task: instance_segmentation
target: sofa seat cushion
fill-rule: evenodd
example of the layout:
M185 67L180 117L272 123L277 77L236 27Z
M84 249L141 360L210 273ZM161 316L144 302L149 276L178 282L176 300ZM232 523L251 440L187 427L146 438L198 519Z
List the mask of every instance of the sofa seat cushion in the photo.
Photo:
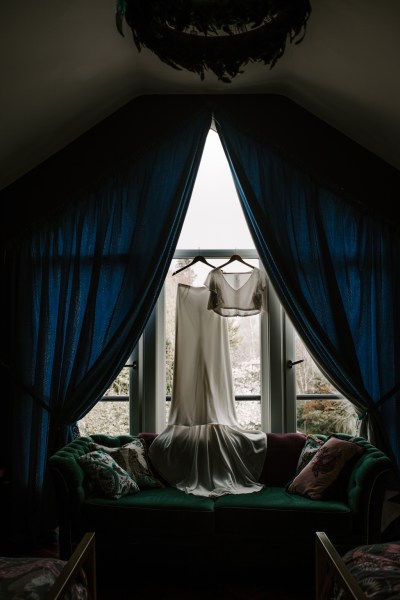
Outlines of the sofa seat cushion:
M276 536L291 537L295 536L297 540L312 541L315 531L321 530L330 531L337 540L350 535L354 528L352 512L344 502L320 500L312 500L302 496L289 494L284 487L268 487L258 492L252 494L230 495L219 497L215 503L215 522L216 532L221 534L233 532L246 534L250 532L263 531L266 539Z
M114 534L118 532L135 535L142 534L150 535L186 533L195 534L206 534L214 532L214 501L209 498L190 495L171 487L167 487L160 489L144 489L133 495L125 496L117 500L112 500L98 496L90 496L86 498L82 506L82 518L87 530L109 532Z

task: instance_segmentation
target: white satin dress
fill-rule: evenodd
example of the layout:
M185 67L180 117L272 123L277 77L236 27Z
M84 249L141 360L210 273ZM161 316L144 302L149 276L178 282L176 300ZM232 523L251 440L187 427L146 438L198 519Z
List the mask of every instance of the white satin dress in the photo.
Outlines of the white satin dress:
M178 283L176 303L176 328L174 374L170 413L167 427L160 433L150 446L149 454L152 464L169 484L187 493L203 496L216 497L226 494L236 494L256 492L265 487L257 481L263 468L267 447L265 433L245 430L238 423L235 410L232 372L228 339L227 321L212 310L207 309L210 291L207 287L195 287Z

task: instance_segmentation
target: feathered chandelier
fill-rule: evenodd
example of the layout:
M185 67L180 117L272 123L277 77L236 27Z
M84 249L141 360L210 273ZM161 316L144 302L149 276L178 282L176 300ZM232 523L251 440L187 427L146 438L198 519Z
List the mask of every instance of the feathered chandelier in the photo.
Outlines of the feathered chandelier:
M117 0L116 21L118 30L122 36L124 19L132 31L134 41L139 53L142 47L146 47L156 54L161 61L178 70L185 69L199 74L202 81L207 70L213 71L219 80L228 83L238 74L243 72L243 67L250 62L260 62L272 68L284 53L287 41L297 44L303 40L306 30L306 25L311 12L310 2L305 0Z

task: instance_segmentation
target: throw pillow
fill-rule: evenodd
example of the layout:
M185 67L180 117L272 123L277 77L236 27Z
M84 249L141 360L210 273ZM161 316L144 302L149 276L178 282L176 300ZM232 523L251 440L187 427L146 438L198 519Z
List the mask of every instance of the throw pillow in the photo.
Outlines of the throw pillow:
M295 475L298 475L302 470L310 461L314 456L317 451L324 443L324 441L311 434L308 434L303 448L300 454L297 465Z
M119 466L127 472L132 479L136 482L140 489L153 488L160 488L165 487L161 481L155 477L147 459L147 452L145 444L141 439L137 437L120 447L112 448L94 443L94 442L89 443L89 450L101 450L109 454L116 461Z
M286 488L288 492L295 493L306 496L312 499L321 499L325 493L337 480L347 462L354 457L361 455L365 449L355 443L339 439L332 435L317 451L311 460Z
M100 450L96 450L80 456L77 460L89 477L108 498L118 499L123 496L136 493L140 490L137 484L124 469L120 467L114 459L107 453Z

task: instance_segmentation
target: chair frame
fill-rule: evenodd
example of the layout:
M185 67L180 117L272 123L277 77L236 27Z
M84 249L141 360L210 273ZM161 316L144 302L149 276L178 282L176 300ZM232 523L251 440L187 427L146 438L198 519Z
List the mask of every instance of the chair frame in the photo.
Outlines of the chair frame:
M88 596L90 600L96 600L97 596L96 579L96 560L95 533L87 531L84 535L64 567L48 594L46 600L61 600L76 576L80 568L84 569L87 578L88 586Z
M355 578L349 571L340 555L329 539L325 532L316 532L315 545L315 600L332 600L335 598L334 591L335 587L341 591L341 600L365 600L365 595Z

